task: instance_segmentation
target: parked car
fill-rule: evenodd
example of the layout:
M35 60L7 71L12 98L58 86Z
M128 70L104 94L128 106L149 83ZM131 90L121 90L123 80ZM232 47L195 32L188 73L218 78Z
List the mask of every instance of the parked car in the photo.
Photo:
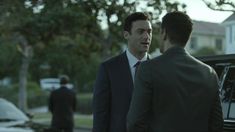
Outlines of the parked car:
M219 78L220 88L219 88L222 105L223 114L224 120L224 132L235 132L235 54L232 54L228 55L222 55L212 56L198 57L199 59L213 67L217 73Z
M0 98L0 132L43 132L43 129L48 126L32 122L30 118L24 113L20 110L12 103L6 100L7 99Z

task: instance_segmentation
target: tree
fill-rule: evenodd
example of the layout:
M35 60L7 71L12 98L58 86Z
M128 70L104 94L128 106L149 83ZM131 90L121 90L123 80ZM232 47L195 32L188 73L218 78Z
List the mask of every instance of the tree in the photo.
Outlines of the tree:
M119 1L103 0L104 1L96 0L10 0L1 0L0 17L0 34L1 38L8 41L16 46L21 56L21 65L19 68L19 108L26 112L27 107L27 91L26 86L28 77L36 75L28 72L36 71L36 66L40 66L43 64L48 64L53 67L50 74L69 73L74 79L78 78L85 79L75 74L84 69L86 69L88 64L92 61L97 62L93 59L101 60L119 52L124 42L122 35L122 30L123 20L127 14L137 11L141 4L146 4L145 8L139 9L142 11L151 12L152 20L154 25L157 23L160 15L164 10L168 11L177 10L182 10L187 6L176 2L171 2L168 0L151 0L147 1L137 0L136 1L130 0ZM107 27L105 31L101 31L100 22L103 20L107 22ZM157 47L157 40L154 38L152 47ZM88 75L92 70L83 70L82 73ZM66 66L57 64L61 63L61 59L67 62ZM102 59L97 59L101 53ZM76 66L81 66L79 70ZM155 31L153 32L157 34L159 32Z
M152 20L153 25L155 25L158 21L159 23L159 17L163 12L164 11L171 12L169 11L180 10L184 10L186 6L185 4L181 4L177 2L171 2L168 0L147 0L149 1L137 0L133 1L133 0L116 1L106 0L101 1L97 0L90 0L86 1L80 1L81 3L80 4L86 9L91 11L89 12L94 12L94 14L97 18L98 21L104 20L107 23L106 34L102 44L103 53L103 57L104 59L112 55L112 51L115 53L120 50L120 49L123 45L122 44L126 42L123 39L122 29L123 25L124 18L129 14L137 11L141 11L150 13ZM158 47L157 41L154 39L151 51L153 51L156 49L152 49ZM156 34L152 34L155 36L158 32L154 31Z
M19 60L20 58L18 54L17 50L14 44L8 43L5 41L1 41L0 39L0 50L1 48L0 57L0 80L4 78L5 77L10 77L14 79L15 79L15 75L17 75L18 70L17 72L18 67L20 64L20 60Z
M1 11L1 17L0 21L1 27L1 35L3 39L8 40L15 44L18 50L21 54L22 60L21 66L19 72L19 108L26 112L27 106L27 92L26 88L28 72L29 65L32 59L34 51L39 47L45 47L58 36L69 36L71 40L78 34L83 34L87 35L91 31L95 34L101 34L99 28L94 28L98 25L91 20L96 19L88 14L84 14L80 7L76 6L70 2L66 3L62 0L58 1L44 1L44 6L43 10L37 12L37 8L41 7L41 0L37 1L19 0L21 1L16 0L10 1L5 0L0 2L4 3L4 7L0 9ZM68 4L71 6L68 9ZM93 40L90 36L89 39ZM98 37L101 35L95 35ZM33 6L36 4L38 6ZM94 45L97 43L93 43Z
M210 9L220 11L230 11L235 12L235 4L233 0L214 0L214 2L210 2L207 0L202 0Z
M10 40L17 45L18 49L22 56L21 70L19 70L19 107L24 111L25 111L26 105L26 97L27 97L25 88L27 83L27 78L26 78L28 66L29 66L29 62L32 56L32 48L29 42L24 34L20 33L20 26L17 25L23 25L26 21L27 23L27 19L23 19L22 17L17 17L17 13L22 13L21 16L30 16L33 14L24 8L24 3L22 0L20 1L10 1L14 3L14 5L13 5L8 1L3 1L1 2L5 4L4 5L1 9L1 32L1 36L4 36L4 38L10 41Z

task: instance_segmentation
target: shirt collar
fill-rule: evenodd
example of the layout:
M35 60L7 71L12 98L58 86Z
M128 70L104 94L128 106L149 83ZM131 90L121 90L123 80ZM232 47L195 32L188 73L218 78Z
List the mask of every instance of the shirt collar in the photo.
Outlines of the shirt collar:
M145 61L146 61L148 57L147 52L145 55L141 60L139 60L133 55L132 54L127 48L126 53L129 63L130 67L133 67L138 61L142 61L140 62Z

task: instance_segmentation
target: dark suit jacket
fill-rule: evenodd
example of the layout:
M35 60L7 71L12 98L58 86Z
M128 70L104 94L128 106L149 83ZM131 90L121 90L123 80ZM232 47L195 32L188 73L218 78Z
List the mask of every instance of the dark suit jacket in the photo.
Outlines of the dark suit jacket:
M211 67L203 63L191 56L181 47L173 47L165 52L164 54L147 62L141 64L137 73L131 104L127 119L128 132L204 132L209 131L222 132L223 122L221 106L219 96L217 75Z
M126 132L126 116L129 109L133 86L133 82L126 53L122 53L122 54L110 59L106 61L101 64L99 70L94 88L93 105L93 113L94 117L93 122L93 132Z
M52 115L52 119L51 126L57 128L70 128L74 126L73 115L74 110L75 112L76 106L76 97L75 93L71 90L65 87L62 87L58 89L51 92L49 100L49 110L51 111Z

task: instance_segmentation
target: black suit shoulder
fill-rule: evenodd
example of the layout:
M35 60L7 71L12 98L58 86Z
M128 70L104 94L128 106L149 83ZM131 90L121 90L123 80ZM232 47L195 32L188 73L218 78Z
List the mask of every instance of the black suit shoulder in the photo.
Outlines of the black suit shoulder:
M161 55L152 59L147 62L147 63L151 63L164 64L164 62L174 61L178 61L173 59L175 58L171 59L170 60L171 56L166 55L162 54L164 55ZM209 69L210 71L214 69L210 66L201 61L194 57L189 54L186 54L182 57L180 58L186 58L186 60L191 61L191 63L193 62L198 65L200 65L205 68ZM179 57L178 55L177 57Z
M145 61L140 64L145 66L143 67L154 66L155 67L161 65L165 65L163 64L165 59L164 58L162 55L157 57L156 57L146 61Z
M110 64L114 63L118 60L119 60L125 56L125 52L124 52L120 54L112 57L102 63L106 64Z
M214 69L212 69L214 68L209 65L205 63L194 57L190 55L188 55L188 59L189 57L193 63L194 61L195 65L196 66L197 66L204 70L204 71L208 71L209 74L216 74L217 75Z
M57 89L51 92L53 93L50 94L54 95L61 94L65 94L66 93L71 95L75 95L75 93L72 89L64 88L61 88Z
M120 61L124 61L125 59L124 58L128 59L127 58L125 52L122 53L107 60L101 63L101 65L105 67L106 68L112 66L110 67L114 66L117 66Z

